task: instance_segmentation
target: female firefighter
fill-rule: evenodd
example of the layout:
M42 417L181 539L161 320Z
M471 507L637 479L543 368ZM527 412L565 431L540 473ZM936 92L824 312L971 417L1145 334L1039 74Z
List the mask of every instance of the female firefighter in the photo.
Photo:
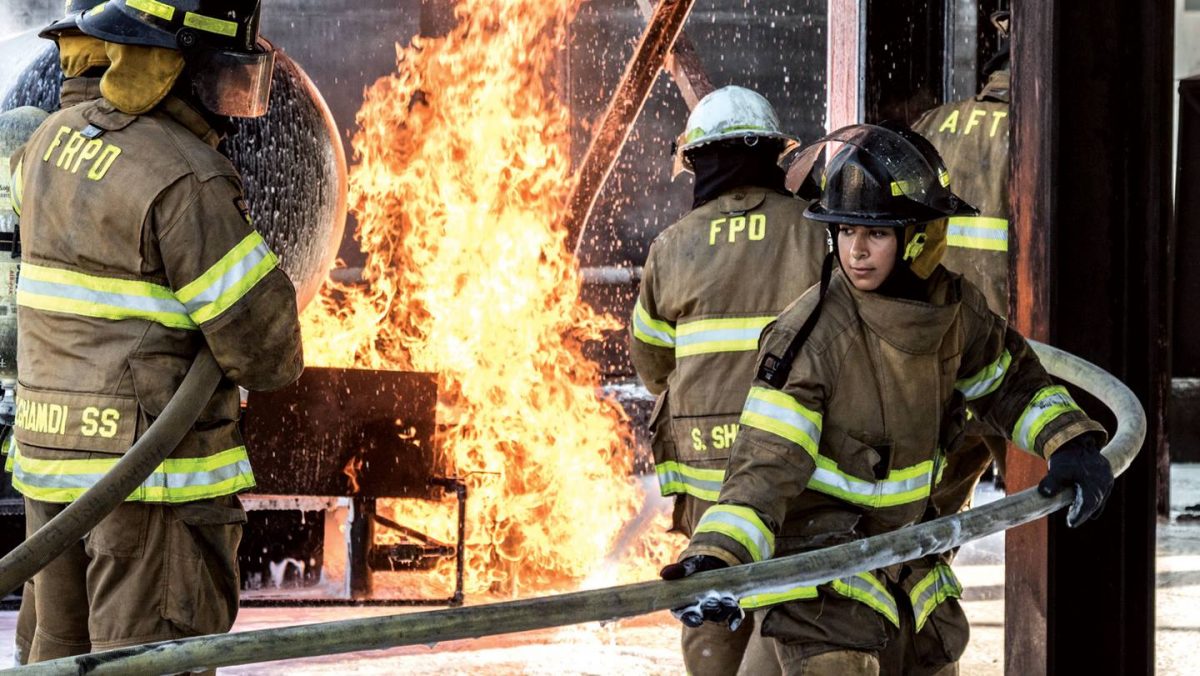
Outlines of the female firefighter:
M1023 338L989 310L979 289L940 266L948 217L974 211L949 190L949 175L933 147L908 130L856 124L833 133L805 150L801 163L828 158L810 177L823 191L806 215L827 224L834 244L823 280L789 307L762 335L756 378L746 401L718 503L705 512L679 562L663 568L664 579L821 548L898 529L931 516L930 495L963 430L967 409L1007 433L1022 449L1051 461L1042 493L1077 485L1078 496L1068 522L1073 526L1097 513L1113 483L1111 469L1099 451L1106 438L1103 428L1084 414L1064 388L1052 382ZM704 603L676 611L685 624L714 621L737 624L744 609L769 606L760 628L785 674L879 674L879 653L892 641L916 632L940 645L925 660L928 672L954 673L967 639L966 619L955 600L961 589L948 565L920 569L899 565L782 593Z

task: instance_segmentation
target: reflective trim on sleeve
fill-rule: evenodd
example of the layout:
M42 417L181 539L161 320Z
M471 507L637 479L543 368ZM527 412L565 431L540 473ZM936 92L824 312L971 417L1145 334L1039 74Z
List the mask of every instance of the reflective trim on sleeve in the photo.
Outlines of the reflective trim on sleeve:
M909 595L914 614L915 624L915 631L920 632L928 618L941 603L950 598L961 598L962 592L962 586L949 566L944 563L940 563L914 586Z
M255 481L245 446L239 446L204 458L167 458L155 470L126 500L140 502L179 503L212 498L235 493L254 487ZM14 488L29 498L54 503L67 503L78 499L120 461L120 456L81 459L51 460L31 458L22 455L15 444L10 459Z
M1064 413L1075 412L1082 412L1064 386L1049 386L1038 391L1018 419L1013 429L1012 440L1027 452L1035 452L1035 441L1046 425Z
M705 469L693 467L676 461L666 461L657 464L655 468L662 496L685 494L711 502L717 502L725 473L722 469Z
M764 327L776 318L773 316L751 316L701 320L681 323L677 327L677 339L675 354L677 358L712 353L757 351L759 337Z
M755 562L770 559L774 552L774 535L762 521L754 510L748 507L735 505L716 505L706 510L694 532L694 536L706 532L719 533L732 539L745 548Z
M994 392L1002 383L1012 360L1011 354L1006 348L997 360L986 366L974 375L968 378L956 381L955 388L960 391L968 402L984 397Z
M890 507L925 500L930 494L934 462L929 460L907 468L892 470L884 480L875 482L860 479L841 471L836 462L822 455L815 457L817 467L807 487L813 490L844 500L853 504L874 508Z
M740 420L741 424L756 428L783 438L802 447L813 457L817 456L822 424L822 415L803 406L794 398L782 391L756 386L750 389Z
M238 301L259 281L277 266L277 258L257 232L251 232L215 264L196 279L183 287L175 294L185 306L196 324L202 324L219 316Z
M832 581L832 588L842 596L861 602L874 609L898 627L899 623L898 607L894 598L874 575L864 572L853 576Z
M671 348L675 347L676 341L676 329L668 322L653 318L644 308L639 299L635 306L633 317L634 336L639 340L650 345Z
M984 217L953 217L949 219L947 235L947 246L990 251L1004 252L1008 251L1008 221L1004 219Z
M17 305L37 310L112 320L139 319L153 321L171 328L193 330L197 328L184 307L169 288L150 283L98 276L23 262L18 283Z

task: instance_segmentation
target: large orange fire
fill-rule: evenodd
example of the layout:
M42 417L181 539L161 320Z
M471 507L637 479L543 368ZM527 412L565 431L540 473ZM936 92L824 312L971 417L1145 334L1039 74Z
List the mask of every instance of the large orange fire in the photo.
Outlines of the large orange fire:
M363 286L326 288L304 316L306 356L313 365L430 371L440 374L439 441L448 468L469 483L466 592L508 595L567 588L595 574L647 498L631 471L632 441L619 406L600 395L598 367L583 357L580 346L621 324L580 302L580 273L560 227L571 182L569 110L554 89L553 64L562 51L566 30L580 0L463 0L456 6L457 28L442 39L414 39L409 47L398 49L398 72L373 84L358 115L349 198L359 223L356 235L367 255ZM666 536L662 515L644 531L621 567L620 579L646 578L680 543ZM451 542L457 525L446 506L396 500L391 518Z

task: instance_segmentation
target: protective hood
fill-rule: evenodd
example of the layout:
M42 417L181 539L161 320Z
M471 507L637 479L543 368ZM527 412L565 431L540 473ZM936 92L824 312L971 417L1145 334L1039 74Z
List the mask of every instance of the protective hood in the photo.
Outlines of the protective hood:
M122 112L133 115L143 114L154 108L171 90L184 68L184 59L180 52L167 48L111 43L105 43L106 52L112 63L102 78L101 91L105 99Z
M64 33L58 36L58 44L61 69L65 78L75 78L81 76L92 68L106 68L111 65L111 61L106 52L105 42L79 33Z

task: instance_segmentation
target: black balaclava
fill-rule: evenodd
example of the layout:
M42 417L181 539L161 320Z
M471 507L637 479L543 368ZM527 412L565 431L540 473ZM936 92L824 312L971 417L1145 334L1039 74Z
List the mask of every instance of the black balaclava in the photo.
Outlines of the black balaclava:
M928 300L929 292L929 285L928 280L923 279L913 272L908 261L904 259L904 255L906 247L905 228L889 227L897 238L896 262L890 274L874 292L889 297L923 302ZM837 224L831 224L829 228L832 244L832 254L840 268L841 264L837 241Z
M749 145L742 139L712 143L687 151L695 176L693 210L729 190L740 186L755 186L787 194L784 184L785 172L777 165L782 148L781 141L760 137L754 145Z

